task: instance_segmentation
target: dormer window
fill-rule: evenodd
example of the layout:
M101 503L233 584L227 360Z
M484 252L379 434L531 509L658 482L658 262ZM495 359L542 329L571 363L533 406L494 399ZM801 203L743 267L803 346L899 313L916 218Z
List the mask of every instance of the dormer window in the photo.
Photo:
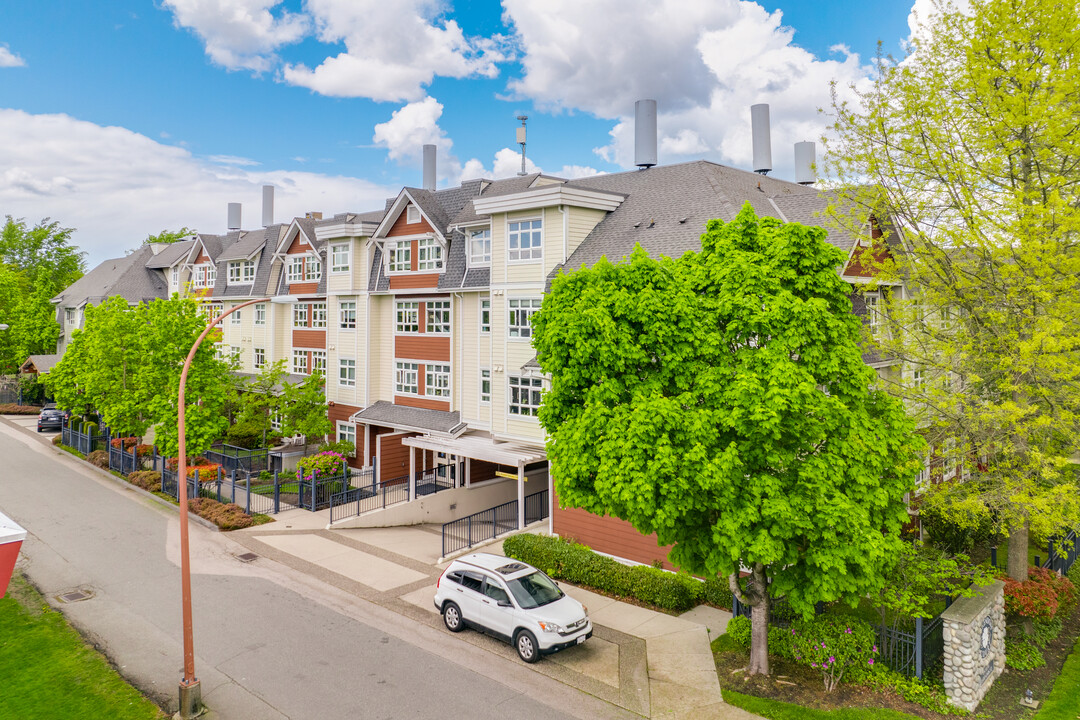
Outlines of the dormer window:
M308 257L306 260L304 277L306 281L317 281L321 279L321 261L317 258Z
M469 231L469 264L474 267L491 265L491 231L487 228Z
M423 238L418 241L418 269L422 271L440 270L443 266L442 253L442 249L438 242L435 238Z
M304 266L303 257L299 256L290 257L287 269L287 283L303 282Z
M389 272L403 272L411 270L411 244L409 241L387 242L389 261Z
M406 220L408 224L415 224L420 222L421 218L420 212L418 207L412 204L407 206L406 213Z
M255 263L252 259L245 261L231 261L228 265L228 284L250 284L254 282L255 276Z

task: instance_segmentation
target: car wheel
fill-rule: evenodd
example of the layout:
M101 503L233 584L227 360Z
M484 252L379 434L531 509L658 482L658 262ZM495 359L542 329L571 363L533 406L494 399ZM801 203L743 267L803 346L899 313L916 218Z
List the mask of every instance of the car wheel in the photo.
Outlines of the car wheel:
M40 433L42 432L42 428L40 427L38 427L37 430L38 433Z
M515 646L519 656L525 663L534 663L539 659L540 655L539 648L535 637L529 630L521 630L516 637L515 642Z
M465 625L459 608L454 602L448 602L443 609L443 618L446 628L452 632L459 632L464 629Z

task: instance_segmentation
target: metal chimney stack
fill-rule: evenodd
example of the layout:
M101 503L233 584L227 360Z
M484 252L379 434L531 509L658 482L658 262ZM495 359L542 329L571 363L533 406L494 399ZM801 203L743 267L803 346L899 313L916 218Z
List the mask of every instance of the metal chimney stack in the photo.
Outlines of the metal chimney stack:
M796 143L794 147L795 175L795 182L804 185L808 185L812 184L816 181L813 166L816 162L816 150L815 143L810 141Z
M274 206L274 186L265 184L262 188L262 226L267 227L273 224Z
M635 163L641 170L657 165L657 101L650 99L644 99L635 102Z
M424 144L423 149L423 189L431 191L435 191L436 187L436 145L432 144Z
M753 170L764 175L772 170L769 104L756 104L751 107L752 140L753 148Z
M228 203L227 222L227 230L237 230L241 229L241 203Z

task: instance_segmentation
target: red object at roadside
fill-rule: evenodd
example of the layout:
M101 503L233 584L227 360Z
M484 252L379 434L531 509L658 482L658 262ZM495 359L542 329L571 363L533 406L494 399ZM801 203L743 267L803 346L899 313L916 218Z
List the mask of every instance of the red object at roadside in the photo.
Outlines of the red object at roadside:
M22 543L26 536L26 530L0 511L0 598L5 596Z

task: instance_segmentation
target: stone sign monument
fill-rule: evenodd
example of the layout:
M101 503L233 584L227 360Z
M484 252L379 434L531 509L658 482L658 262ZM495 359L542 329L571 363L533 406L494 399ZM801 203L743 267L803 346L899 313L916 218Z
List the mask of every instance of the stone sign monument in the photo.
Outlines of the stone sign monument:
M1006 628L1004 606L1004 582L996 581L990 585L979 588L974 596L957 600L942 615L942 629L944 641L944 684L950 703L970 711L975 709L1006 665L1004 644Z

